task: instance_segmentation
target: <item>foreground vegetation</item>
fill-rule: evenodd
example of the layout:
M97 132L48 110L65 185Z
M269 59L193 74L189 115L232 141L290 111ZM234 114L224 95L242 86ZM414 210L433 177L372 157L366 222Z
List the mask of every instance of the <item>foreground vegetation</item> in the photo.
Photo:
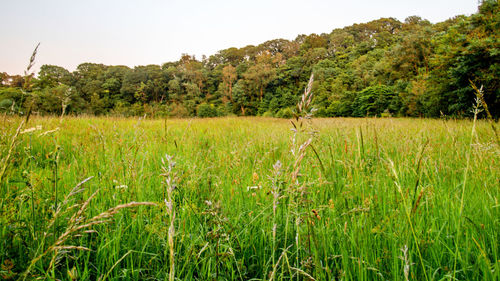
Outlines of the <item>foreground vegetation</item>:
M498 280L500 276L499 147L491 125L484 121L403 119L298 119L292 123L281 119L249 118L155 120L110 118L51 118L33 117L21 128L24 118L7 116L2 119L0 177L0 276L5 279L122 280L371 280Z
M209 57L199 58L185 54L178 61L132 68L83 62L72 72L55 65L42 65L32 86L21 90L26 84L23 77L0 73L0 111L27 112L30 107L40 114L89 114L96 115L174 117L248 115L283 117L288 118L311 73L315 73L316 79L313 86L316 97L317 116L324 117L346 116L379 116L383 115L440 117L441 115L466 117L471 116L469 109L475 97L470 81L479 87L484 86L485 99L494 118L500 118L500 52L499 48L500 10L497 0L483 0L476 14L469 16L460 16L435 24L416 16L409 17L403 22L393 18L385 18L336 29L329 33L300 35L294 40L274 39L255 46L225 49Z

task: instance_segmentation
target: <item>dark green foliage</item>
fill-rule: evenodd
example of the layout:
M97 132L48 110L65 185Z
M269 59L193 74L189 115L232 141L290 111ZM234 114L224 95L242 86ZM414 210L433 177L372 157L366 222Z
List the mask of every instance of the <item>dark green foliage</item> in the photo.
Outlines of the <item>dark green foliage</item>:
M352 105L352 115L357 117L370 116L380 116L383 112L393 114L397 113L401 106L401 102L399 96L393 92L391 88L383 85L366 88L357 94L355 99Z
M458 112L465 114L470 114L469 109L474 100L475 96L473 89L470 86L470 80L476 84L484 86L485 97L486 101L494 111L491 113L498 117L500 113L499 109L500 105L500 92L499 88L500 84L500 55L498 31L500 28L500 12L497 1L484 1L479 13L461 21L451 28L452 32L442 37L442 43L452 47L452 52L444 53L444 49L440 49L439 56L440 62L448 67L447 73L449 78L447 98L443 103L443 109L451 113Z
M197 116L200 117L204 118L207 117L216 117L217 115L217 110L214 106L213 104L211 104L203 103L199 105L197 109Z
M500 29L500 14L498 1L488 0L481 3L477 13L470 16L460 16L435 24L416 16L411 16L401 22L393 18L385 18L337 29L328 34L299 35L295 40L275 39L258 45L226 49L201 60L184 53L179 61L156 65L138 66L132 69L125 66L110 66L84 62L72 73L59 66L43 65L27 95L0 93L3 110L13 103L16 112L25 112L30 105L36 105L35 112L42 114L59 114L61 107L54 105L61 101L54 89L64 84L73 88L67 114L86 114L141 115L156 116L165 115L182 117L199 116L199 107L208 108L204 104L212 104L218 115L282 115L286 108L294 106L311 73L316 74L313 89L318 117L381 115L385 112L392 115L437 117L441 114L468 117L475 97L471 82L484 89L485 100L495 118L500 117L500 55L498 33ZM10 92L23 87L25 78L0 72L0 87Z
M10 87L6 88L0 88L0 111L3 112L11 110L14 105L15 111L19 108L19 106L22 102L23 94L22 96L22 92L19 88L15 88Z
M40 88L54 87L60 84L64 84L69 85L73 82L73 77L71 73L67 70L61 67L52 65L42 65L38 74L37 86Z
M290 108L281 108L283 109L279 110L275 117L282 118L288 119L293 117L293 110Z
M6 111L10 108L11 108L13 104L13 100L6 98L8 99L4 99L0 100L0 110L2 111Z

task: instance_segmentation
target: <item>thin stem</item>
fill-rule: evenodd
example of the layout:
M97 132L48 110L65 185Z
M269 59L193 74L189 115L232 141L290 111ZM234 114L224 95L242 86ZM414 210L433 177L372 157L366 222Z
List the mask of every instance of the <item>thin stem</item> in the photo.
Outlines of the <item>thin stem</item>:
M470 161L472 150L473 141L475 133L476 124L477 118L478 113L480 112L478 108L480 104L478 99L475 109L474 107L474 117L471 132L469 144L469 149L467 153L466 160L466 165L464 173L464 181L462 185L459 213L457 228L456 233L457 236L456 241L454 258L453 275L453 280L455 280L457 261L459 254L458 248L459 244L461 227L461 220L463 212L464 205L464 201L466 185L468 177L468 173L470 165Z
M394 164L391 160L389 160L393 174L395 179L394 182L401 197L403 202L403 205L407 219L411 229L412 234L417 251L419 258L424 274L426 280L429 280L425 267L422 255L420 250L416 233L412 222L411 215L410 211L407 205L407 201L405 196L403 193L399 180L399 178L395 169Z

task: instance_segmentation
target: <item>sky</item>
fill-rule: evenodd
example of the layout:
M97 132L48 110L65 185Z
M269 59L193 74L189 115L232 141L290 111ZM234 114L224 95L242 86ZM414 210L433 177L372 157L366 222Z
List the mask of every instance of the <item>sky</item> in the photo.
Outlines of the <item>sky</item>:
M183 53L194 55L200 60L203 55L210 56L226 48L260 44L268 40L281 38L292 40L300 34L330 33L333 29L386 17L392 17L402 21L408 16L417 15L434 23L459 15L469 15L477 11L478 0L389 0L385 1L371 0L301 0L246 0L97 0L0 0L0 71L12 74L23 74L36 43L41 42L36 59L35 72L44 64L59 65L73 72L80 63L89 62L133 67L139 65L160 64L179 60Z

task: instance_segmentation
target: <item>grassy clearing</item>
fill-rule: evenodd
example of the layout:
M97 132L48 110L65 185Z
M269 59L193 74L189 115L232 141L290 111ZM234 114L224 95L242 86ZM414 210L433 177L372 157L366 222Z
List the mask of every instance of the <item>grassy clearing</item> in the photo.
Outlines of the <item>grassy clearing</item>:
M289 121L263 118L238 118L175 120L150 120L107 118L32 118L23 129L33 128L14 137L21 119L5 117L0 135L2 159L6 159L13 139L14 144L7 163L0 162L6 171L0 184L0 276L5 279L118 280L314 280L498 280L500 276L499 254L500 212L499 198L500 184L499 149L489 123L479 120L471 137L473 123L469 121L406 119L315 119L294 137ZM299 148L311 138L311 144Z

